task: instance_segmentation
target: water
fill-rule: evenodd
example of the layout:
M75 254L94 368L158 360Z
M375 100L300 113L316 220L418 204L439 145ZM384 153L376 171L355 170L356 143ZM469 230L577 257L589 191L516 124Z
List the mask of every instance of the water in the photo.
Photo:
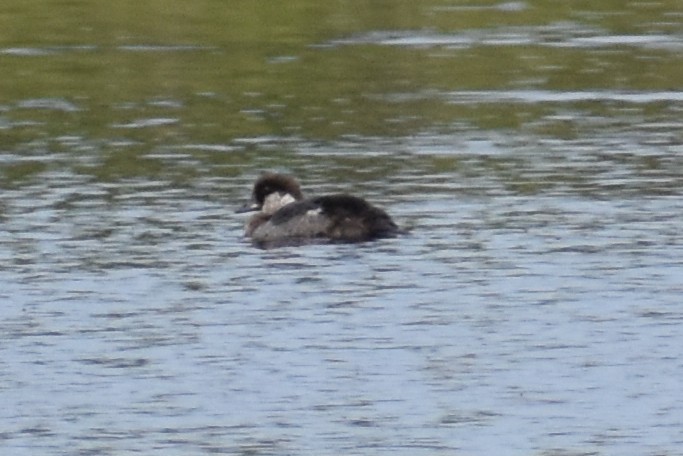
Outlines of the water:
M288 7L241 5L226 13L205 2L170 10L154 28L140 19L154 6L118 4L105 15L90 3L74 4L47 25L39 12L19 2L2 24L6 34L0 41L0 298L0 450L11 455L103 454L354 455L674 455L683 449L683 408L679 400L683 370L683 234L683 163L680 14L674 2L632 3L614 12L607 5L581 9L527 2L480 3L399 2L357 9L293 0ZM266 168L296 174L309 194L351 190L387 210L409 233L398 238L357 245L319 245L260 250L242 239L243 217L232 213L248 196L254 178ZM20 30L43 30L28 38Z

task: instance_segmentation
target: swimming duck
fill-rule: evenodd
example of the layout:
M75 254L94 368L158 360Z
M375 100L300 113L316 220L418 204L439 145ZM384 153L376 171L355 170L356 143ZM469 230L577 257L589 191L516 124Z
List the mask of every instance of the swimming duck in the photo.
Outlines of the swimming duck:
M352 242L363 242L379 238L395 236L399 230L397 226L386 212L372 205L361 198L346 194L334 194L309 198L305 198L296 179L289 175L266 173L257 179L254 185L250 203L236 212L259 211L249 219L245 227L245 236L250 237L256 244L267 247L325 241Z

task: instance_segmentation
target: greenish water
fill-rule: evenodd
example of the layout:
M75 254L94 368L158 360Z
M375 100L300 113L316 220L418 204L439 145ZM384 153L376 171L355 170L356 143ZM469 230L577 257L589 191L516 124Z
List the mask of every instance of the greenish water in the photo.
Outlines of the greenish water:
M215 148L188 148L193 145L248 149L240 140L254 138L274 138L329 142L355 136L397 138L423 133L456 133L463 130L509 130L546 138L569 139L588 134L580 119L590 117L621 119L621 123L678 116L680 104L673 106L665 100L639 104L585 99L559 105L553 102L519 103L509 101L452 103L449 92L525 90L623 92L654 92L678 90L682 77L680 15L674 0L653 3L593 2L417 2L413 1L323 2L207 1L192 2L4 2L0 16L0 123L3 151L42 150L94 158L93 169L75 171L124 177L167 171L165 164L143 156L151 151L175 151L180 145L211 172L213 163L249 167L251 158L237 153L214 153ZM36 163L15 168L2 181L43 169ZM557 119L569 111L577 116ZM122 163L141 158L134 166Z
M5 0L0 7L0 451L9 455L227 454L232 455L664 455L680 453L683 406L679 403L683 339L683 16L679 1L263 1L43 1ZM244 219L232 212L246 200L255 177L263 170L283 170L298 176L306 194L351 191L384 208L409 235L362 245L319 245L261 251L242 238Z

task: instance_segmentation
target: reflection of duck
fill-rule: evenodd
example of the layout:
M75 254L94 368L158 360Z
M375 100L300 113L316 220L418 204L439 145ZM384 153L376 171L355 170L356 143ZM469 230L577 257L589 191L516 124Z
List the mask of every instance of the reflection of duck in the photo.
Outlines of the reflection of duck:
M252 238L255 243L268 246L304 243L321 239L346 242L360 242L397 235L398 228L387 213L361 198L345 194L335 194L304 199L298 183L293 177L281 174L267 173L256 180L253 188L251 205L244 207L237 212L258 211L246 224L245 235Z

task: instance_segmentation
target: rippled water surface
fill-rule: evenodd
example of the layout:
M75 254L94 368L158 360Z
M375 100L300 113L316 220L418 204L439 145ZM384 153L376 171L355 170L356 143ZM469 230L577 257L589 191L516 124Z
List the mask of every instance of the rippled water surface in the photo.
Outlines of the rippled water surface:
M673 455L682 453L683 297L683 16L677 1L592 3L440 1L359 4L344 2L236 2L230 10L220 2L118 2L105 8L97 2L70 2L48 18L38 6L11 0L0 18L0 241L0 452L10 455L224 454L229 455ZM398 238L357 245L316 245L260 250L241 238L245 218L232 212L248 197L253 180L265 169L298 175L307 194L346 191L360 194L387 210L408 233Z

